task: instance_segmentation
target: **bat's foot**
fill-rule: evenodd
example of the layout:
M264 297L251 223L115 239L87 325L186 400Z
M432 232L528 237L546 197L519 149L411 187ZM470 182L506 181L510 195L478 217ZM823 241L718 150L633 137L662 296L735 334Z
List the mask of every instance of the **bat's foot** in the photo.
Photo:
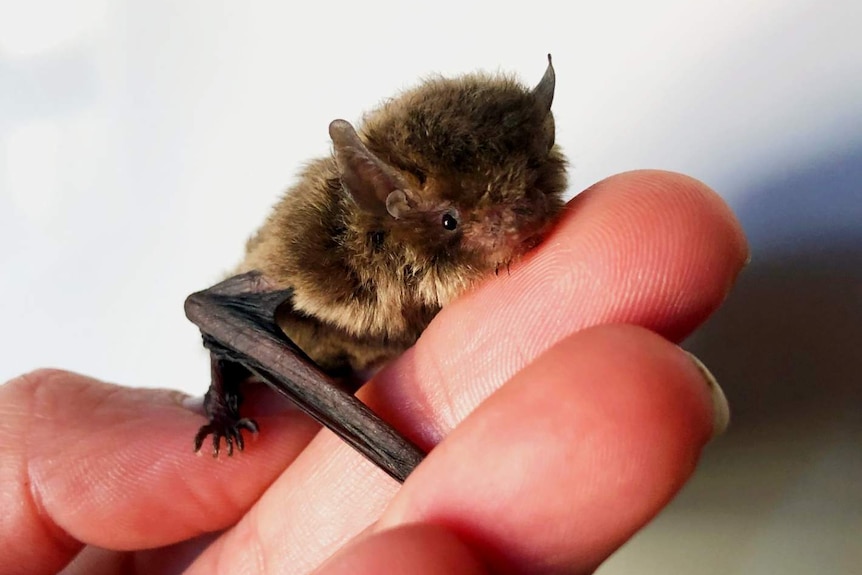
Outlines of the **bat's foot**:
M234 445L239 452L244 450L244 440L241 432L244 429L256 435L260 429L254 420L247 418L238 419L226 416L212 418L209 423L201 427L195 437L194 442L195 453L200 450L207 436L212 436L212 455L215 459L219 456L222 440L224 440L228 456L233 456Z
M218 458L223 439L228 456L232 456L235 448L239 451L243 451L245 446L242 434L243 428L255 435L260 430L254 420L240 417L239 407L243 399L238 390L239 386L246 373L241 365L213 359L213 383L204 398L204 406L210 421L200 428L194 439L195 452L199 451L208 436L212 435L212 456Z
M212 435L212 457L218 458L223 440L229 457L234 454L234 446L239 451L243 451L245 446L241 430L246 430L256 435L259 430L257 423L252 419L240 417L239 408L243 398L239 392L240 385L250 374L246 368L238 363L222 359L211 353L211 362L212 380L211 385L204 397L204 407L209 419L208 423L200 428L194 439L194 452L199 452L206 438Z

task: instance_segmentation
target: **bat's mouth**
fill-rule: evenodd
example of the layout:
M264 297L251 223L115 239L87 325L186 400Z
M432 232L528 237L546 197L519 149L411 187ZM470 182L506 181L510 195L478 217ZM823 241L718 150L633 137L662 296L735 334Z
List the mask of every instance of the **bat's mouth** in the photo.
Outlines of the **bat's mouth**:
M522 258L526 254L540 244L543 238L543 234L539 233L534 233L522 239L521 237L507 238L508 241L500 242L491 249L486 255L485 261L493 264L493 268L495 275L499 275L503 269L508 273L511 265Z
M537 217L527 218L511 209L488 209L478 215L465 230L461 247L468 253L472 253L475 264L478 269L490 269L499 274L500 270L509 266L541 243L548 228L546 220Z

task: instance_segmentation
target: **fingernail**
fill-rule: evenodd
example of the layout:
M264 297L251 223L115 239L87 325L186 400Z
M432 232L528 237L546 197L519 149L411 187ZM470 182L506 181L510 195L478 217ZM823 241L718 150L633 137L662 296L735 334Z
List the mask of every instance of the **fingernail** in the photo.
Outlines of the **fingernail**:
M710 390L712 402L713 414L713 437L720 435L727 429L730 421L730 408L724 392L713 375L703 363L702 361L690 352L686 351L687 354L701 373Z

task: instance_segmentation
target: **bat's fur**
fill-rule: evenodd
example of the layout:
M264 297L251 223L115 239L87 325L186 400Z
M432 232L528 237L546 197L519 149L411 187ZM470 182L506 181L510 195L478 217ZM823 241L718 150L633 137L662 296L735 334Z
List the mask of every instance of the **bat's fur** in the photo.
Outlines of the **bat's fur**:
M474 74L454 79L435 78L387 102L363 118L357 136L346 122L332 126L334 154L311 162L247 245L247 254L238 271L261 270L280 286L294 288L293 310L277 317L283 331L327 372L341 374L374 368L410 347L441 307L480 279L511 262L536 244L560 210L566 182L564 157L554 142L554 122L550 107L553 96L553 70L550 65L544 79L533 91L509 77ZM444 218L457 221L456 230L445 229Z

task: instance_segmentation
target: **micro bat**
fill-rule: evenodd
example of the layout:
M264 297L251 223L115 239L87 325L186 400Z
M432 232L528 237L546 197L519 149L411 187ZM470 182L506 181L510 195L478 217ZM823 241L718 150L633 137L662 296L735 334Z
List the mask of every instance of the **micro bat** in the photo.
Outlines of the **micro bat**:
M549 54L546 73L532 90L509 76L476 73L454 78L433 78L391 99L363 117L356 129L346 120L334 120L329 127L333 154L311 161L247 244L245 257L235 272L263 274L267 293L280 292L286 302L273 310L278 328L323 372L350 386L411 346L441 308L483 278L504 268L538 244L562 209L566 178L566 159L555 142L555 124L551 110L556 78ZM231 454L234 442L242 449L241 428L257 432L254 422L239 417L237 382L250 374L245 367L214 352L212 384L204 400L210 422L196 435L195 450L212 433L215 456L223 437Z

